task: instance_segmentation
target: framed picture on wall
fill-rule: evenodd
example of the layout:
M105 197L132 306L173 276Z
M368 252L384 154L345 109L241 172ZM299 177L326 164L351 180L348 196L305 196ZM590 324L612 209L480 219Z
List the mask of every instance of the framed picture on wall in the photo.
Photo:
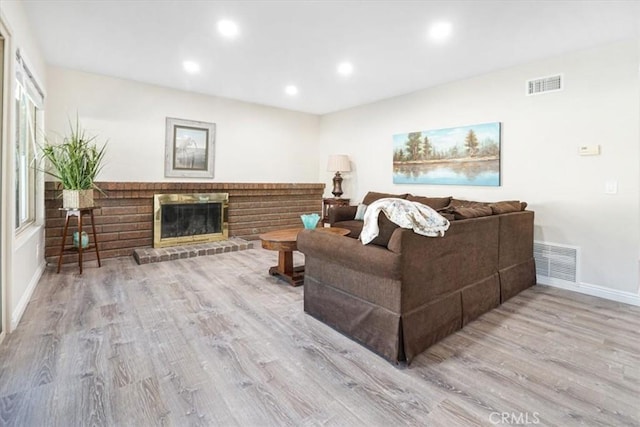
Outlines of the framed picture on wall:
M215 123L202 122L166 117L165 177L198 178L214 178Z
M398 134L393 136L393 183L398 184L460 185L477 186L501 186L500 161L501 139L501 122L492 122L479 124Z

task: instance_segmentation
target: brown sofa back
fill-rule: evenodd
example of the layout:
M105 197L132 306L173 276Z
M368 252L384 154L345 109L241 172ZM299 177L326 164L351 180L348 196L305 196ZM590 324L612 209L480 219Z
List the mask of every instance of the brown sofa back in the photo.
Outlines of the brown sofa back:
M482 202L465 200L448 197L430 197L416 196L409 194L395 194L375 192L368 192L365 196L362 203L368 205L382 198L399 198L424 204L436 210L450 221L469 219L522 211L526 208L527 204L516 200L493 202ZM349 237L358 238L363 227L363 220L355 220L356 206L336 207L329 212L329 223L333 226L346 228L350 230ZM399 227L392 222L381 212L378 217L379 235L370 243L387 247L394 231Z
M304 231L299 234L298 247L305 255L305 311L367 346L392 361L411 360L426 348L535 283L535 267L533 259L533 212L523 211L453 221L444 236L434 238L417 235L411 230L398 228L393 232L386 249L373 245L362 245L359 241L332 234Z
M499 218L494 216L469 220L453 221L443 237L432 238L418 235L411 230L399 229L395 231L402 234L402 258L403 286L402 303L403 311L410 311L428 302L436 300L492 275L497 271L499 252Z
M500 220L500 240L498 269L500 277L501 295L501 303L505 301L527 288L536 284L535 262L533 256L534 211L522 211L497 215Z

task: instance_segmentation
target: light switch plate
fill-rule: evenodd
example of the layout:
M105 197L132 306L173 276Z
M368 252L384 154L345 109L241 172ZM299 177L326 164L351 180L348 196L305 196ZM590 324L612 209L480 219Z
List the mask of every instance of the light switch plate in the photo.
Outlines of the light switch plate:
M617 194L617 185L618 185L616 180L609 180L605 182L605 194Z

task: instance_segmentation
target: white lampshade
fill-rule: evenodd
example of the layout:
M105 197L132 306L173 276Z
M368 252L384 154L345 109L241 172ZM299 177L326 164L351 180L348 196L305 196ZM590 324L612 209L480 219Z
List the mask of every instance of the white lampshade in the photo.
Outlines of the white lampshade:
M350 172L351 170L349 156L340 154L338 155L330 155L328 162L327 171L334 172Z

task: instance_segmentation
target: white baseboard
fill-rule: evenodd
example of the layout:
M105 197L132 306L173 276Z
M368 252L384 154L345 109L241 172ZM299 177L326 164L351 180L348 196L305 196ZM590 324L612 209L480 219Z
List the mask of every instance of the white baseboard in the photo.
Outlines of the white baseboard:
M637 306L640 306L640 295L635 293L617 290L597 285L590 284L582 282L580 283L573 283L565 281L555 280L555 279L543 276L538 276L537 279L538 283L584 294L624 303Z
M11 331L16 329L21 318L41 277L44 271L47 263L43 260L36 271L28 285L27 288L19 301L12 314L11 323Z

